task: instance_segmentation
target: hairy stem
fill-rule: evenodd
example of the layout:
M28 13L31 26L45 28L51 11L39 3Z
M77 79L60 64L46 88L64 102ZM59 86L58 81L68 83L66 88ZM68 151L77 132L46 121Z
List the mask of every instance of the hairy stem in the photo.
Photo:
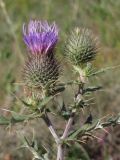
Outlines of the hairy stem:
M52 123L47 114L46 112L44 116L43 117L43 118L51 133L54 138L56 143L58 144L59 142L59 138L54 128Z
M63 146L60 142L60 139L57 134L53 126L51 121L48 116L46 112L43 117L43 118L51 133L54 138L55 141L57 145L57 160L64 160L64 153L63 155L64 151Z
M62 144L59 144L57 148L58 149L57 154L57 160L64 160L64 148Z
M61 138L62 139L68 138L67 137L68 135L70 130L73 123L74 118L74 114L72 114L69 119L67 123L63 134Z

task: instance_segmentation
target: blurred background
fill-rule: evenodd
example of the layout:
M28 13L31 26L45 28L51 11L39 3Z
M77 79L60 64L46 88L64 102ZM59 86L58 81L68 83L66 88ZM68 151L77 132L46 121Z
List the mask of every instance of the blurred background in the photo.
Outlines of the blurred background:
M66 36L70 30L77 26L83 27L91 29L94 34L98 37L100 42L100 46L99 53L95 62L94 63L97 68L103 67L114 66L120 65L120 0L0 0L0 109L9 109L22 112L22 110L17 98L18 97L23 94L22 87L23 86L16 84L21 82L21 75L22 65L24 64L25 56L27 52L26 47L24 44L22 34L22 26L24 22L28 22L30 19L34 19L47 20L50 22L55 21L59 27L60 35L59 42L57 46L57 55L62 58L64 54L64 47ZM8 127L0 127L0 160L32 160L32 155L26 150L17 148L20 146L20 140L16 134L21 131L28 135L28 136L33 134L33 125L35 130L37 139L47 139L44 137L49 137L49 133L46 128L44 133L43 129L36 129L40 127L45 125L40 121L39 123L31 122L31 124L24 125L20 126ZM104 143L100 143L96 140L88 143L84 147L75 145L70 151L68 160L90 160L88 159L97 160L120 160L120 127L118 126L114 128L110 128L110 134L102 133L102 137L104 137ZM118 69L108 71L99 77L98 82L103 85L104 89L103 91L95 94L95 105L91 108L98 117L102 117L105 115L109 115L117 113L120 111L120 68L116 68ZM66 63L62 59L64 66L68 79L71 75L71 71ZM0 110L0 114L8 114L2 110ZM50 138L48 138L48 145L52 144Z

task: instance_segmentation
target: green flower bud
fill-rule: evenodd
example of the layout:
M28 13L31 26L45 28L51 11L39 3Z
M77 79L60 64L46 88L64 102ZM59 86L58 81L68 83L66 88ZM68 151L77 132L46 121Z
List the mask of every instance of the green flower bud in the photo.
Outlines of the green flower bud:
M97 52L97 44L96 40L93 36L91 32L88 30L76 28L73 32L72 31L69 37L68 35L68 39L66 43L65 52L66 57L71 61L73 65L81 66L82 65L93 60L94 60L95 57Z

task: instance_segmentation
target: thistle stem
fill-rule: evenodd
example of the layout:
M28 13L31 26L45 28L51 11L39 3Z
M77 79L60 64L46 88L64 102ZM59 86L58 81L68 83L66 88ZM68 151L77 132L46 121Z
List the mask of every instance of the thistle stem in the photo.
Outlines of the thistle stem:
M43 118L51 133L54 138L57 145L57 160L64 160L64 150L63 146L60 142L60 138L58 136L53 126L51 121L48 116L46 112L43 117Z
M59 144L57 148L58 149L57 154L57 160L64 160L64 148L62 144Z
M72 114L69 119L67 123L63 134L61 138L62 139L68 138L67 137L68 135L70 130L73 123L74 118L74 114Z
M54 128L52 123L47 114L46 112L44 116L43 117L43 118L45 122L48 127L48 128L50 131L55 140L55 141L58 145L59 141L59 138Z

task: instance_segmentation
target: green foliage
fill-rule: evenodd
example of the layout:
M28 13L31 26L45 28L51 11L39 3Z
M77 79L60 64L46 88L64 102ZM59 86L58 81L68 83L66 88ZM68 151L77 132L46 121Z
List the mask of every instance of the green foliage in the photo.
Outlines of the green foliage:
M39 146L37 142L37 141L33 139L34 140L30 141L25 137L22 138L23 143L22 147L27 148L30 150L33 155L33 160L35 159L44 160L49 160L48 157L48 153L45 147L39 144Z
M36 118L41 116L36 114L36 113L28 115L25 115L17 113L13 111L10 111L11 115L10 117L2 116L0 116L0 125L14 125L16 123L23 122Z

